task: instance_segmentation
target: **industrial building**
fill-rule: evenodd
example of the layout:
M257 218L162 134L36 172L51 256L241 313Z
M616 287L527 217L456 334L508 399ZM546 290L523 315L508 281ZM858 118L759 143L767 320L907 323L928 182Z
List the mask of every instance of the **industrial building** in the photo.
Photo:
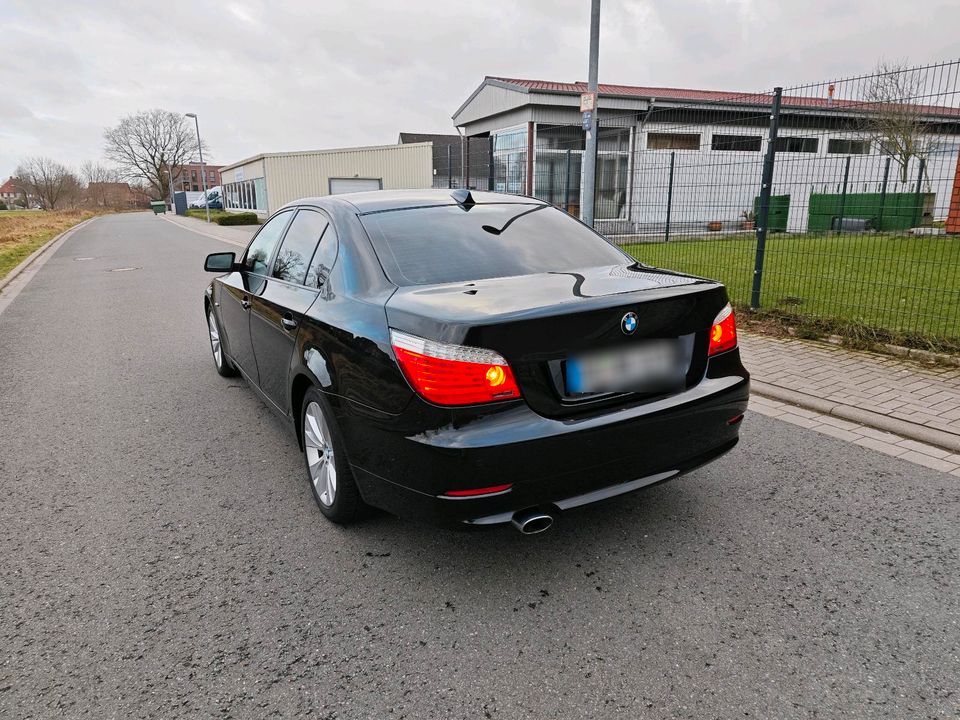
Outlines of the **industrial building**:
M742 214L753 210L758 192L762 161L767 148L772 96L686 89L600 84L597 104L599 121L595 218L597 229L609 235L654 232L663 227L671 206L675 225L699 227L709 222L736 223ZM486 77L451 117L464 137L464 177L469 187L536 196L579 216L585 136L579 104L587 84L493 77ZM804 230L810 222L811 196L840 192L845 172L850 181L849 192L898 195L918 193L918 171L924 176L925 216L945 217L950 193L931 193L927 179L953 177L960 141L960 112L953 108L923 107L923 115L931 130L925 136L924 169L912 162L905 180L895 170L888 172L890 157L879 140L865 140L857 122L864 106L832 97L783 96L773 189L783 200L783 229Z
M227 209L253 211L262 216L269 215L287 203L301 198L360 191L386 189L429 188L433 182L433 155L431 142L294 152L264 153L220 168Z

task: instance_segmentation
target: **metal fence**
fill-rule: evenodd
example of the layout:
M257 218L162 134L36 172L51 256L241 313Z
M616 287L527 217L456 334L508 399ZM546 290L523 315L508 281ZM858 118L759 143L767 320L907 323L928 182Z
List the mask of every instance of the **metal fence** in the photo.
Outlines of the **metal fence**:
M723 280L736 304L800 319L818 319L824 327L872 332L876 338L960 348L960 224L960 181L957 176L960 141L959 61L912 68L893 68L871 75L748 94L717 96L659 105L654 100L646 112L603 113L601 96L594 227L644 262ZM580 216L585 133L580 126L528 123L528 127L465 140L450 149L449 175L436 174L437 185L533 195Z

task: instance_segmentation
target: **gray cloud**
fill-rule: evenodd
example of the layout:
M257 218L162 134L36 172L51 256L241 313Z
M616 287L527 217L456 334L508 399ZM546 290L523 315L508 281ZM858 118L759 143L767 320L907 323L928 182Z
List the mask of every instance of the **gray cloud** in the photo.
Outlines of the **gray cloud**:
M130 112L157 107L198 114L215 162L226 163L259 152L395 142L398 131L452 131L449 117L486 74L571 81L585 79L589 0L490 0L480 3L348 0L289 2L238 0L206 3L189 0L63 3L50 0L0 1L4 18L0 73L5 89L0 101L0 175L7 175L23 155L46 154L73 165L102 154L102 130ZM748 91L867 72L879 57L906 58L918 63L947 58L956 53L955 28L960 22L960 4L943 2L918 12L913 4L890 0L816 0L783 2L751 0L685 0L636 2L604 0L601 42L601 81Z

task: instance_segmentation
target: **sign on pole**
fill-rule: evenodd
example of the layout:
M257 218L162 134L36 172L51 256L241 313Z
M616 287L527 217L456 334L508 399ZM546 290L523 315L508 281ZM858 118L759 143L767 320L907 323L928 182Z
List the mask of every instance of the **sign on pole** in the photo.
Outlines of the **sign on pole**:
M582 125L583 129L589 133L592 128L592 111L584 111L582 115Z
M593 112L596 108L597 92L586 92L581 94L580 99L580 112Z

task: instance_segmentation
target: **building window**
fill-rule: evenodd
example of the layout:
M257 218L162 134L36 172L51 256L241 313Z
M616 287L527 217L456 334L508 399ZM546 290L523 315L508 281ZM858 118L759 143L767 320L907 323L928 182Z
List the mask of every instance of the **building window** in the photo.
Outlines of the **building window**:
M818 138L804 137L777 137L775 144L775 151L780 152L815 153L818 151Z
M494 152L517 150L526 150L527 142L527 128L518 129L499 132L494 135Z
M566 125L547 125L538 123L536 129L536 150L564 150L579 151L585 148L585 134L581 127Z
M701 137L699 133L670 133L650 132L647 136L647 150L696 150L700 149L700 139Z
M262 177L255 179L226 184L222 188L225 209L263 211L267 211L265 181Z
M870 141L866 140L832 138L828 140L827 154L870 154Z
M938 155L949 156L957 154L960 149L960 143L937 140L932 140L928 146L928 151L930 155Z
M712 137L712 143L711 148L715 151L739 151L760 152L762 144L762 136L727 135L715 134Z
M526 169L527 155L526 151L528 138L526 128L522 128L494 133L494 150L493 154L494 172L494 191L514 194L521 194L526 192Z

